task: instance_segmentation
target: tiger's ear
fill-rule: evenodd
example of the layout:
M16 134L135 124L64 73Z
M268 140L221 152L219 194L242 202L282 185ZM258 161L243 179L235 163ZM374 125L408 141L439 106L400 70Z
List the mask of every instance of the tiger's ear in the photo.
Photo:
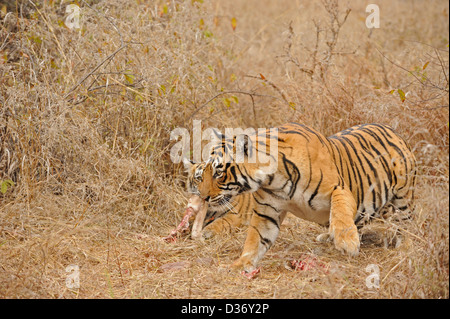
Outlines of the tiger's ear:
M223 134L218 130L216 129L212 129L212 135L211 133L212 141L216 143L221 143L224 139L225 138Z
M184 166L186 172L190 172L189 171L192 167L194 164L194 162L189 159L185 157L182 158L182 159Z

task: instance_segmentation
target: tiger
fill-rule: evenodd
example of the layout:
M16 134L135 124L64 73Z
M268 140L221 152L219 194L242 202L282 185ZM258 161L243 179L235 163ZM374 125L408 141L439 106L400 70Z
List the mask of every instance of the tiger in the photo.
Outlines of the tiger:
M279 233L281 225L288 211L298 217L328 227L328 231L316 237L320 241L333 241L335 249L351 256L358 256L360 245L358 227L377 217L389 206L394 206L398 212L412 213L416 176L416 161L409 144L389 126L381 124L363 124L354 126L328 137L308 126L296 123L288 123L277 127L277 135L256 133L249 135L228 137L217 133L221 142L212 147L209 160L196 167L187 160L184 165L192 172L196 185L190 190L208 202L208 210L204 225L228 216L235 202L242 202L244 195L252 212L246 238L241 255L230 267L236 269L242 269L246 274L256 270L257 264L274 243ZM273 143L277 143L278 150L275 156L266 151ZM268 170L267 158L277 165ZM238 152L243 153L243 161L236 161ZM245 209L244 204L236 210ZM250 159L257 155L256 162Z

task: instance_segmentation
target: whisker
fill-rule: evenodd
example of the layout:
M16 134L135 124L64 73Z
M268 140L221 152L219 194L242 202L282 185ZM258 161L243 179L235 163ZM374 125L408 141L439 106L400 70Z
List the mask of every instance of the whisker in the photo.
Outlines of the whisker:
M225 203L224 203L227 208L231 211L236 214L239 214L235 211L234 207L235 208L229 201L228 199L225 199Z

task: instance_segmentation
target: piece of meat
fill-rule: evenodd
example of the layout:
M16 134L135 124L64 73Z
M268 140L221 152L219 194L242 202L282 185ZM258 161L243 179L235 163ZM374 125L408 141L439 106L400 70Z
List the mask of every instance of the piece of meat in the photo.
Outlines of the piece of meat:
M247 278L249 279L253 279L260 273L261 267L259 267L255 269L254 270L249 272L245 271L245 270L241 272L241 276L242 275Z
M291 268L296 271L307 271L316 269L321 270L327 272L329 267L318 259L317 257L310 255L306 254L302 254L299 260L291 260L290 263Z

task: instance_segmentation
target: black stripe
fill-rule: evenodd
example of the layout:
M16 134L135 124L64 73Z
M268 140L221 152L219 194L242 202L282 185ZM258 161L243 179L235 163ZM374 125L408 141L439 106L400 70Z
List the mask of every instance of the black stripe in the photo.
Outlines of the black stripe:
M359 134L359 132L355 132L351 135L353 136L357 139L359 143L363 148L363 149L368 150L370 148L370 144L367 140L363 135ZM362 142L364 142L364 146L363 144Z
M326 145L325 140L324 142L323 138L320 133L318 133L310 128L306 126L303 126L303 129L310 133L314 135L318 138L322 145Z
M353 174L352 176L349 171L349 180L351 184L351 177L353 176L355 180L355 183L359 184L359 187L356 188L358 193L357 197L358 201L358 205L363 202L364 198L364 185L362 177L359 169L354 169L355 164L353 162L352 157L349 150L344 142L339 140L345 151L347 156L347 162L346 160L347 169L348 171L348 166L349 164L352 170ZM357 176L359 179L359 183L358 182ZM351 187L350 185L350 189L352 189Z
M285 154L280 152L282 156L283 163L286 171L292 184L288 195L291 199L295 193L297 186L297 184L301 177L300 173L296 165L292 162L287 159L286 158ZM292 172L289 171L288 165L292 166Z
M255 209L253 209L253 212L260 217L261 217L269 221L275 225L276 225L277 228L280 229L279 223L273 217L260 213ZM263 205L269 206L270 205L262 204ZM272 207L272 208L276 210L276 209Z
M251 225L252 228L255 229L258 234L260 238L260 242L265 246L267 251L272 245L273 244L271 240L262 236L258 229L255 226Z
M317 194L320 186L322 182L323 176L322 170L320 170L320 179L318 184L314 192L311 196L309 200L308 199L308 204L314 211L315 209L312 205L312 201Z
M244 170L246 174L243 174L239 166L240 165L236 165L236 166L240 172L243 177L246 176L250 178L251 180L259 185L261 185L261 181L258 181L252 178L252 177L247 171L246 167L244 166L243 165L243 170Z
M387 175L390 185L392 185L392 176L391 169L390 169L388 161L385 156L383 156L377 148L370 143L370 148L377 154L378 158L379 158L384 170Z
M375 187L373 187L372 194L372 205L373 213L376 213L377 209L376 211L376 204L375 191L374 193ZM369 188L369 190L372 185L372 180L371 182L370 176L366 175L368 182ZM366 197L367 196L364 196L364 200Z
M361 130L374 138L385 150L388 154L390 153L386 145L382 139L380 138L378 134L369 128L365 128Z
M229 189L233 190L234 188L229 187L232 186L238 186L236 187L240 188L243 186L239 183L233 182L228 182L224 184L222 184L218 183L217 186L219 189L224 190L231 190Z
M271 189L264 188L262 187L263 188L259 188L263 191L277 199L285 200L288 199L284 197L274 193Z
M376 205L379 209L382 204L382 195L381 195L379 187L381 180L379 177L378 172L373 166L371 162L366 158L364 154L361 154L362 156L366 161L370 168L374 174L375 181L377 182L376 187L374 187L374 191L376 190L377 199L379 198L380 202L379 206L378 204Z
M400 157L400 158L404 160L403 163L405 167L405 171L409 171L407 157L404 155L403 150L390 140L394 139L393 138L388 131L388 128L394 136L398 138L394 131L391 128L376 124L373 124L378 130L380 133L385 139L390 146L396 150ZM406 176L405 181L405 186L409 184L408 176Z
M340 152L339 147L335 144L338 142L333 139L328 140L330 141L336 150L337 153L339 157L340 162L340 166L341 170L340 172L341 176L344 176L343 162L341 153ZM351 178L350 181L350 190L352 189L351 186ZM333 154L334 156L334 151Z
M309 187L312 177L312 163L310 154L309 149L308 147L307 149L308 158L309 164L309 179L307 184L305 188L304 187L305 192Z
M405 157L402 150L394 143L392 141L393 137L391 136L387 130L387 128L381 125L375 124L372 125L375 126L391 147L393 147L404 159Z
M268 174L269 182L268 180L268 185L272 185L271 184L274 178L274 174L270 174L269 176Z
M238 182L238 179L236 174L236 170L234 166L232 166L229 170L229 171L233 177L235 182Z
M385 193L385 198L384 203L381 203L381 205L385 205L389 200L389 190L386 184L386 183L383 182L384 189Z
M287 134L296 134L300 135L306 139L308 141L310 141L308 136L307 135L303 133L298 131L288 130L287 131L283 131L282 133Z
M365 172L365 168L362 162L361 157L362 155L366 160L366 161L372 169L372 171L374 171L375 176L377 179L377 173L376 171L371 164L363 154L362 151L360 155L358 152L359 150L360 149L355 147L355 146L351 140L345 137L341 137L350 147L353 151L355 155L355 157L358 161L360 166L356 167L356 171L358 174L359 179L360 177L360 182L361 190L362 194L361 195L363 201L365 197L363 194L364 194L364 184L360 172ZM368 182L369 188L371 184L370 181L370 177ZM368 177L367 175L366 173L366 177Z
M261 197L263 200L263 198L260 193L255 192L254 193L250 193L252 194L255 201L260 205L266 206L272 209L278 213L279 213L279 210L275 207L267 203L260 202L260 201L256 199L255 195L257 195Z

